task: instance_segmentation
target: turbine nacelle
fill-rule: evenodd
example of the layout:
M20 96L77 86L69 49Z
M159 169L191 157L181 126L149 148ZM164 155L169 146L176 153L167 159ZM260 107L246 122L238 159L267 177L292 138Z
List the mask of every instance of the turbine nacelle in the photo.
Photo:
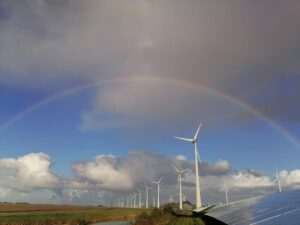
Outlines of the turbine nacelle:
M178 175L181 174L181 175L189 171L188 169L180 170L174 165L176 164L171 163L171 164Z
M161 183L162 177L157 181L152 181L152 183L159 184Z
M179 137L175 136L174 138L184 141L189 142L193 144L197 143L198 142L197 137L198 139L198 134L200 130L202 124L200 123L193 138L187 138Z

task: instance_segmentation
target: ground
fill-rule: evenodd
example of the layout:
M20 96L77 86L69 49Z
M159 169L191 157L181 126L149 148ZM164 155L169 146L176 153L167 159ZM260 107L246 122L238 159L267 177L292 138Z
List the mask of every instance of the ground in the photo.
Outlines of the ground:
M3 225L60 225L82 225L89 224L97 222L114 221L126 220L130 220L134 218L141 213L141 209L131 209L109 208L103 208L92 206L85 206L53 205L43 205L21 204L0 204L0 224Z

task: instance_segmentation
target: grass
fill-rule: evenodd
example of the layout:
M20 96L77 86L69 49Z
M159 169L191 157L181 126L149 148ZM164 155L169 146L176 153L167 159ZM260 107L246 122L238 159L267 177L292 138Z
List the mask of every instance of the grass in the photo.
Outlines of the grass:
M194 214L193 215L192 211L186 210L179 211L179 210L175 211L172 209L172 205L165 205L163 209L159 209L155 208L152 210L147 212L143 212L137 217L135 221L135 225L226 225L226 224L202 213ZM208 211L209 209L205 210Z
M176 216L173 211L172 212L171 206L166 205L163 209L159 209L155 208L151 211L149 212L144 212L142 213L136 218L135 225L205 225L201 218L197 218L192 216L192 215L189 210L189 213L186 212L184 213L189 215L184 217L181 213L180 217Z
M169 225L205 225L205 223L199 218L176 218L174 219L167 224Z
M22 205L18 204L0 204L0 224L3 225L71 225L84 225L99 222L130 220L134 218L142 212L138 209L111 209L95 207L82 207L74 206L36 205L30 205L26 204Z

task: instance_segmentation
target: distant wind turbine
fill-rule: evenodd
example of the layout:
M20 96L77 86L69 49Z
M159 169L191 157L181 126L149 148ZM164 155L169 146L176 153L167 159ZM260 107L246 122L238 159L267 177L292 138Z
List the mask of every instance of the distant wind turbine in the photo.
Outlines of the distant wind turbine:
M228 194L227 186L224 180L224 189L225 193L226 205L230 204L229 203L228 196Z
M173 201L173 197L171 193L169 200L170 204L171 203L175 202Z
M145 184L145 188L146 200L145 207L148 208L148 201L149 203L148 199L149 200L148 196L149 198L149 190L150 190L152 189Z
M130 208L133 208L133 195L130 195Z
M138 207L141 208L141 205L142 201L141 203L142 199L142 191L139 189L138 188L139 200Z
M198 134L201 127L201 122L193 138L191 139L179 137L174 137L174 138L185 141L192 143L194 145L194 149L195 167L195 177L196 189L195 188L196 195L195 193L196 199L196 209L201 208L202 205L201 200L201 195L199 175L198 166L198 149L197 151Z
M156 184L157 184L157 208L160 208L160 183L162 179L162 177L157 181L151 181Z
M133 207L136 208L137 206L136 207L136 202L137 198L135 197L137 197L137 193L133 193L134 202Z
M273 181L277 183L279 192L283 191L282 190L281 187L281 183L280 182L278 168L276 170L276 179Z
M171 166L172 165L177 174L177 178L179 182L179 209L181 210L183 209L182 202L183 195L182 190L182 175L189 170L185 169L186 170L179 170L172 162Z

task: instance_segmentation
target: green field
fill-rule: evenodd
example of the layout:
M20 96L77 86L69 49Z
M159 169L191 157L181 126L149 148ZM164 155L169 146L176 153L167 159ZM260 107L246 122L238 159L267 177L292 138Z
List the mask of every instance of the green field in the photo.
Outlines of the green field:
M221 224L213 221L205 215L201 218L196 218L191 215L190 211L183 211L179 214L174 212L169 204L163 207L165 208L159 209L155 208L150 210L140 209L107 208L104 208L92 206L81 206L59 205L45 205L23 204L0 204L0 224L3 225L86 225L99 222L118 221L122 221L126 220L131 221L134 219L136 225L202 225Z
M33 207L33 205L23 205L23 206L11 204L9 207L0 204L0 225L51 225L49 224L57 225L82 225L100 222L113 221L130 220L134 218L142 212L138 209L106 209L95 207L75 207L69 206L61 207L49 206L45 205L45 206L40 205L37 207Z

